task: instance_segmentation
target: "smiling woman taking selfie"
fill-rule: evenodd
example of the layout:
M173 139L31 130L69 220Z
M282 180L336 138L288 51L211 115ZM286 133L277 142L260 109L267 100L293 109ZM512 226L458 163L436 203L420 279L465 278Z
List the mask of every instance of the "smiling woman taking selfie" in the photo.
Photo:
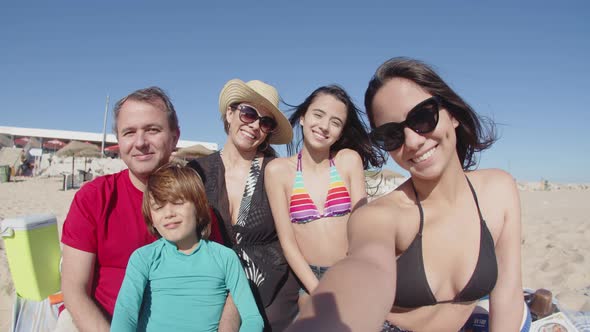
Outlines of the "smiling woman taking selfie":
M375 145L388 152L398 165L410 173L411 178L394 191L353 212L349 222L349 255L327 272L312 296L312 304L305 306L293 330L313 330L332 331L332 327L344 324L353 331L458 331L470 316L479 298L490 295L490 331L518 331L523 315L523 303L520 266L520 204L515 182L509 174L498 169L470 170L476 164L474 154L487 148L494 142L493 123L487 128L481 117L426 64L408 58L393 58L379 67L369 84L365 96L365 104L372 128L371 137Z

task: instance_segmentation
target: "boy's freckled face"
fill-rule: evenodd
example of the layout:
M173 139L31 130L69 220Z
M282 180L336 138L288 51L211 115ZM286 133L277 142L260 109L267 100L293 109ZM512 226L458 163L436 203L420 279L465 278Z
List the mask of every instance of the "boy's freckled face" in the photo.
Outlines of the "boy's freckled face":
M180 246L188 241L198 241L196 230L197 224L196 220L197 216L197 212L194 204L188 201L171 203L169 202L161 206L152 201L150 205L150 209L154 227L162 237Z

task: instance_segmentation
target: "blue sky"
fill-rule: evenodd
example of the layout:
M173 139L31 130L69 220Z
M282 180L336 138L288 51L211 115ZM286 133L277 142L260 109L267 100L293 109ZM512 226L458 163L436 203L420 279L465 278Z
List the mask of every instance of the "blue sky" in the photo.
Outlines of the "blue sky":
M567 182L590 182L590 144L585 134L590 130L589 98L590 54L590 1L530 1L526 2L438 1L426 2L366 1L354 3L338 1L226 1L214 6L198 1L100 1L56 1L1 2L0 14L0 125L9 126L102 132L106 95L110 95L110 110L116 100L136 89L154 85L164 88L172 97L181 122L181 139L224 143L225 136L217 109L218 95L224 83L231 78L246 80L261 79L276 86L286 103L299 104L317 86L334 83L342 85L361 107L367 83L377 67L387 59L396 56L414 57L432 64L446 81L480 113L496 120L501 139L481 156L480 167L504 168L520 180L549 180ZM387 167L400 171L390 160ZM113 124L109 114L108 129Z

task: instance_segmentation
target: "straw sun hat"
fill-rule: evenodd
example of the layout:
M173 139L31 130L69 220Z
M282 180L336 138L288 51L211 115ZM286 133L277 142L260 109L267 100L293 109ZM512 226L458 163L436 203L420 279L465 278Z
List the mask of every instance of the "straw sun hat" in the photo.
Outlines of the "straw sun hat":
M238 79L232 79L226 83L221 92L219 98L219 110L222 115L225 115L229 106L238 103L246 103L257 108L262 108L271 113L278 124L276 130L272 132L269 143L274 144L286 144L292 141L293 135L292 128L288 120L278 107L279 103L279 96L277 90L272 86L258 80L249 81L245 83Z

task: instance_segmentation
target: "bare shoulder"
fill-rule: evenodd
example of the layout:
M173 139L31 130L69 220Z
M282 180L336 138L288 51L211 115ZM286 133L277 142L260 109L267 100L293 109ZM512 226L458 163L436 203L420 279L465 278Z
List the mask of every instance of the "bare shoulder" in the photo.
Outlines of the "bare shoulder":
M362 160L360 156L356 151L349 149L343 149L338 151L334 158L336 165L338 169L348 173L356 171L363 171L363 165Z
M382 196L371 201L371 204L381 206L385 208L389 207L396 210L395 212L402 212L408 209L416 209L415 196L414 192L410 178L403 183L399 185L396 189Z
M270 161L267 165L265 171L265 176L270 177L274 179L279 179L287 174L295 171L296 167L296 163L292 157L284 157L280 158L276 158Z
M389 241L395 239L403 229L403 223L398 221L403 220L415 208L415 204L409 199L407 193L403 187L401 187L385 195L370 202L354 211L349 220L349 232L357 232L370 233L371 237L380 238Z
M361 159L360 155L355 151L351 149L346 148L346 149L339 150L334 157L336 163L340 165L344 165L360 163L362 162Z
M466 173L468 177L478 192L485 192L489 194L501 194L516 190L516 182L512 175L505 171L500 169L482 169L469 172Z
M509 218L505 216L520 216L520 202L519 193L514 178L508 173L502 170L496 169L484 169L466 173L472 183L476 192L480 205L482 213L490 230L496 239L498 238L504 228L506 220L514 220L518 224L520 221L519 217Z
M387 217L386 216L392 212L382 204L375 204L375 202L371 202L355 210L350 216L348 224L349 250L353 251L357 248L371 242L394 243L395 237L390 237L387 235L392 233L392 226Z

